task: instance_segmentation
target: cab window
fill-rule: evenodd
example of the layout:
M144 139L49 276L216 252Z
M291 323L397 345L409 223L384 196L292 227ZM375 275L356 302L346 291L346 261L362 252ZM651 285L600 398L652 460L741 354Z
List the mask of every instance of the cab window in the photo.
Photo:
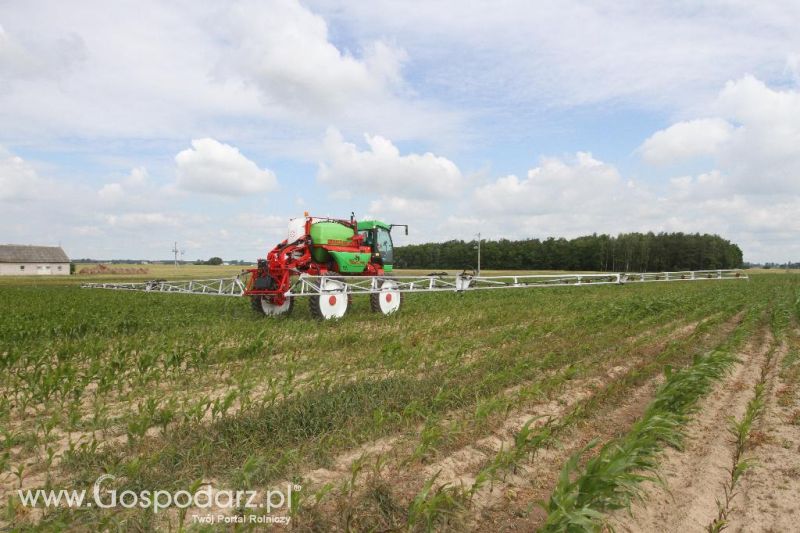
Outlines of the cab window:
M372 230L360 230L358 233L364 237L363 241L362 241L364 246L368 246L372 247L373 243Z
M391 236L389 231L383 228L377 228L376 240L377 248L381 255L384 264L393 264L393 248Z

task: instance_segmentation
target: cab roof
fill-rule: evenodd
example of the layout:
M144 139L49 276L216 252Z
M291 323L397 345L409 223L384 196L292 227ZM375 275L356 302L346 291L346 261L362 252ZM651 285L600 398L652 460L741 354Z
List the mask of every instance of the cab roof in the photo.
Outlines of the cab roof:
M391 230L390 225L384 222L375 220L361 220L363 221L358 221L357 226L358 230L365 230L377 228L382 228L387 230Z

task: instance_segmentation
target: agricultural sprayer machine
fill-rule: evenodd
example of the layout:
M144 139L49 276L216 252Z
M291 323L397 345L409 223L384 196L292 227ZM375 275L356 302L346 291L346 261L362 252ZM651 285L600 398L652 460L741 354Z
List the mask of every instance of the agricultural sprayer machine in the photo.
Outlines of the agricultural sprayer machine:
M391 231L400 226L408 233L408 225L386 223L375 220L337 219L313 217L306 213L304 217L290 220L287 238L271 250L265 258L258 260L256 268L243 270L240 275L229 278L172 281L156 280L139 283L86 283L81 287L133 291L249 297L254 310L269 316L291 313L296 299L308 297L312 315L320 319L341 318L347 311L354 295L368 295L372 311L388 315L400 310L404 293L446 291L462 293L466 291L540 287L559 287L613 284L738 279L749 279L739 270L710 270L648 273L612 273L481 276L469 271L454 275L435 273L421 276L393 275L394 255Z

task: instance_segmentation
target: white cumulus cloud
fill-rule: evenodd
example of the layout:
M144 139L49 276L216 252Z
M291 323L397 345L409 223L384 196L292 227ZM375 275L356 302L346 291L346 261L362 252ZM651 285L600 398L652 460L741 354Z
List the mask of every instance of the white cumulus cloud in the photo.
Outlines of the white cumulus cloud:
M644 142L640 149L645 159L650 162L677 162L701 155L710 156L715 169L728 184L730 191L764 194L800 194L800 119L800 90L776 90L750 75L728 82L710 107L718 113L717 117L680 122L654 134Z
M382 98L401 85L401 67L406 55L404 51L381 41L375 41L366 46L360 57L341 51L330 41L326 21L294 0L273 0L266 2L240 2L232 8L223 27L229 45L224 52L218 68L222 75L240 77L259 88L269 107L285 107L310 113L324 113L329 115L342 107L360 103L365 99Z
M227 196L241 196L266 192L277 188L277 178L271 170L259 168L255 163L246 157L236 148L210 138L192 140L192 148L179 152L175 158L177 170L177 186L188 191Z
M0 146L0 200L7 201L29 200L35 198L42 186L42 181L34 169L25 161L20 157L10 153Z
M364 135L368 150L361 150L354 144L346 142L338 130L330 128L327 132L324 143L324 160L319 165L318 180L335 188L340 191L346 190L358 195L366 193L374 193L404 198L442 198L456 196L464 179L460 170L451 160L431 153L401 155L399 150L390 140L378 135Z
M507 214L541 214L576 211L584 213L590 208L612 201L626 190L620 174L615 167L594 158L590 153L578 152L572 163L558 158L544 158L539 166L529 170L526 178L522 179L514 175L499 178L494 182L477 188L474 192L474 199L477 209L488 212Z
M720 118L707 118L680 122L655 133L644 142L641 148L642 155L646 161L653 163L673 162L695 157L715 154L721 146L730 141L734 130L733 126L725 120Z
M769 87L761 81L751 76L746 77L726 84L715 105L721 115L740 125L728 143L720 147L716 163L723 175L730 176L733 185L739 190L760 194L800 194L800 94L800 90L777 90Z
M133 204L137 203L142 204L153 201L151 199L156 192L153 187L148 187L149 183L149 176L146 167L136 167L131 170L130 174L120 181L108 183L104 184L97 192L98 199L101 204L108 206L118 206L126 202Z
M365 218L375 218L391 222L399 223L405 220L412 219L428 219L435 218L440 215L442 211L441 207L437 201L431 200L410 199L396 196L384 196L371 202L368 209L368 213Z
M167 227L177 227L180 223L179 218L173 215L169 215L158 212L144 212L140 213L127 213L119 215L105 215L105 222L111 226L115 226L123 228L133 228L154 227L158 228Z

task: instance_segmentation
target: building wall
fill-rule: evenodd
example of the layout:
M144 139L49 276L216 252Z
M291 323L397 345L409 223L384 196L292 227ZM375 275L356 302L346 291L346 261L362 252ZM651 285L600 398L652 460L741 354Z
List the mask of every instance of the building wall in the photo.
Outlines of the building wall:
M69 263L0 263L0 275L69 275L70 269Z

